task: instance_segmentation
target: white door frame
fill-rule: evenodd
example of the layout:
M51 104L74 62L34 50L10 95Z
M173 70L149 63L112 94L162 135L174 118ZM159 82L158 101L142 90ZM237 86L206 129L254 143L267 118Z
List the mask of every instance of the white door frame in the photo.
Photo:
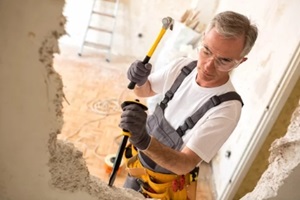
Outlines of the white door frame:
M240 185L247 173L253 161L256 157L264 142L274 124L286 101L300 76L300 42L299 42L296 50L289 63L289 65L286 70L280 81L280 84L274 92L268 104L268 109L265 110L258 123L255 129L254 133L247 146L242 156L240 161L237 165L231 178L232 182L226 186L223 193L218 195L218 200L228 200L233 198L237 191Z

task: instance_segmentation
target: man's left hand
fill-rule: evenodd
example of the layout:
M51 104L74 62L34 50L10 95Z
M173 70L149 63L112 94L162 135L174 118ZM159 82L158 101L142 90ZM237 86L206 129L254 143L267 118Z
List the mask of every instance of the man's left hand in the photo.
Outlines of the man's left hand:
M147 149L150 143L151 139L146 130L146 126L147 114L141 106L141 105L133 103L122 107L123 111L121 115L121 120L119 126L124 130L129 131L131 136L129 138L130 142L136 147L141 150L143 150Z

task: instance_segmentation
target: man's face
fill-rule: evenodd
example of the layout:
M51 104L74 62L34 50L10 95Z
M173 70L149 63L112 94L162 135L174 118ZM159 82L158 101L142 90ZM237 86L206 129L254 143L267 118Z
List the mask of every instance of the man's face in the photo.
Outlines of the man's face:
M242 51L244 46L244 37L234 38L223 38L214 28L205 35L201 44L199 48L198 60L197 69L198 67L197 83L204 87L214 87L219 86L227 82L229 77L229 72L247 59L240 57Z

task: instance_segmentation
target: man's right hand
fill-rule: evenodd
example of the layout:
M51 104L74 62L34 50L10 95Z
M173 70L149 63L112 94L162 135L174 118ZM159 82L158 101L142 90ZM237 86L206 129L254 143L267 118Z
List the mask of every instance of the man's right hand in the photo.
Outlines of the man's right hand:
M144 85L147 80L152 68L152 65L149 63L143 64L142 61L137 60L133 63L132 63L127 72L127 78L131 81L135 83L139 86Z

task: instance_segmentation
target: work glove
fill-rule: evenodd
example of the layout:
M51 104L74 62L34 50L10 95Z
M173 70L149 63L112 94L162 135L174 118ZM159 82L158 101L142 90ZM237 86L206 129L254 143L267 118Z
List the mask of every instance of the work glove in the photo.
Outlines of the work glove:
M127 72L127 77L130 81L135 83L139 86L144 85L147 80L152 68L152 65L149 63L143 64L141 61L137 60L133 63L132 63Z
M122 131L127 131L130 133L129 140L134 146L141 150L143 150L147 149L150 143L151 138L148 134L146 130L146 126L147 114L141 106L142 105L136 104L128 104L130 105L121 106L123 111L121 115L121 120L119 126L124 130Z

